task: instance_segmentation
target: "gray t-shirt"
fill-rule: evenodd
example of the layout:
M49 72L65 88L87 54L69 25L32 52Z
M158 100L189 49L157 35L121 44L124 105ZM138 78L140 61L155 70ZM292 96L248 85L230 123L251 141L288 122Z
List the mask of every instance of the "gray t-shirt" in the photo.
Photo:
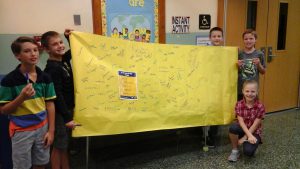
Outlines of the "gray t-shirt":
M259 71L257 67L252 61L255 58L259 58L262 65L265 69L266 65L265 64L264 53L258 50L256 50L251 53L245 53L244 51L240 51L238 57L239 60L244 60L244 64L239 68L238 75L238 94L242 94L242 86L245 80L256 80L258 83L259 79Z

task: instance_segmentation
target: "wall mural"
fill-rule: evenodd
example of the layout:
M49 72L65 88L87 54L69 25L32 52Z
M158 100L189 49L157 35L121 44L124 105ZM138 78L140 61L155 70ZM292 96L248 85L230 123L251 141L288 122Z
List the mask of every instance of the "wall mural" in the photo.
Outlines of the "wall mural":
M102 29L103 35L115 38L119 38L127 40L142 42L154 42L158 43L158 0L149 1L141 0L101 0Z

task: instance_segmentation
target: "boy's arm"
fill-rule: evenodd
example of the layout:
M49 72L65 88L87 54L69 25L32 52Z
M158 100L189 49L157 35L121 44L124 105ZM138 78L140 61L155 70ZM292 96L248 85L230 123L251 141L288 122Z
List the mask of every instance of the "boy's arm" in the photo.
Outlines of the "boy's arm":
M72 31L75 31L72 29L66 28L64 34L64 35L70 45L70 42L69 37Z
M19 106L26 100L30 98L35 95L35 91L31 83L29 83L23 88L21 92L15 99L8 103L5 103L7 104L1 106L1 114L10 114L14 113Z
M238 50L238 60L237 65L238 69L241 69L242 65L243 67L244 61L242 58L242 49L241 51L239 47Z
M67 29L69 28L65 29L64 35L68 42L68 43L70 47L70 41L69 36L70 36L72 31L75 31L72 29ZM70 62L71 58L72 58L70 49L66 52L65 53L63 58L63 62L64 61Z
M257 66L259 73L264 74L265 74L266 70L265 65L264 54L262 53L258 55L258 58L254 58L253 61L253 63Z
M259 63L257 67L258 67L258 69L261 74L265 74L265 69L261 63Z
M54 86L56 95L55 106L57 112L55 113L60 113L62 116L65 123L72 121L72 112L69 111L63 93L63 81L62 72L57 66L56 68L48 69L45 72L49 74L52 78L52 79Z
M48 131L45 136L44 138L44 142L45 146L46 147L50 146L53 142L54 137L55 125L55 109L54 102L52 101L46 101L46 108L48 116Z
M237 65L239 70L240 68L241 70L242 65L243 67L244 61L242 60L238 60Z
M1 110L1 114L11 114L15 112L16 110L25 100L20 94L19 96L12 101L3 105L0 105Z

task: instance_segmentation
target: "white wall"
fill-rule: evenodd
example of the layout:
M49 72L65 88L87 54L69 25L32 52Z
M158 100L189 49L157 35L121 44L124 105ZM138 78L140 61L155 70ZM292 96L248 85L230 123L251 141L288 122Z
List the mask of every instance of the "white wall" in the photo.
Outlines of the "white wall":
M49 30L54 30L62 33L65 28L72 28L78 31L88 32L93 33L92 10L91 0L0 0L0 34L39 34ZM81 26L74 26L73 16L74 14L81 15Z
M199 29L199 14L210 14L211 16L211 27L213 27L217 25L217 14L218 4L217 0L166 0L166 33L171 33L172 31L172 16L190 16L190 32L201 32Z

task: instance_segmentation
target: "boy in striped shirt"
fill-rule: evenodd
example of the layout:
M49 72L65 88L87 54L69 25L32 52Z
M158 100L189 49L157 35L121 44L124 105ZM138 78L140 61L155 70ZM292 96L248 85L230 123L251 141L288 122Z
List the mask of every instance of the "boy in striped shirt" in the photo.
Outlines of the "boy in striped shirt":
M19 37L12 43L11 48L13 53L20 63L17 68L4 77L1 82L0 93L0 109L2 114L8 114L10 118L9 130L12 143L12 150L13 168L16 169L29 169L27 168L40 169L45 168L45 166L49 161L49 148L53 141L55 126L54 128L55 110L53 101L56 97L54 87L50 77L35 65L39 62L39 54L38 45L35 40L29 37Z

